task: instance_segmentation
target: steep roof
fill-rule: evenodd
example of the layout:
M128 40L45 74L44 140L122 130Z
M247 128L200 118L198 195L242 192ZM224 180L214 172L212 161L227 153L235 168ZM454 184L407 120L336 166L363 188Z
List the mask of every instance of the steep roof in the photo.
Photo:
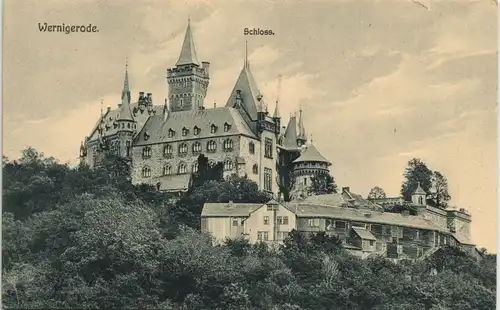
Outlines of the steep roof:
M296 149L298 148L297 143L297 121L295 116L291 116L285 131L283 140L282 145L284 148L289 149Z
M203 207L201 216L219 217L230 216L249 216L253 212L266 204L260 203L232 203L234 204L226 203L205 203Z
M414 194L418 194L425 195L427 194L422 188L420 184L420 183L419 181L416 189L414 193Z
M225 107L216 108L192 111L179 111L174 113L170 113L165 122L162 113L150 117L137 136L134 145L147 145L157 143L169 142L185 140L236 135L245 135L257 139L255 135L244 120L237 109ZM213 124L218 128L216 133L211 133L211 126ZM176 134L169 139L168 132L171 128ZM181 135L183 127L189 130L186 136ZM200 134L194 135L194 127L200 128ZM228 131L224 131L224 124L227 123L231 126ZM148 140L144 140L144 133L146 130L149 135Z
M226 107L234 107L235 102L237 94L237 90L241 90L242 102L242 106L247 112L250 116L252 120L257 120L257 112L262 112L262 103L258 101L258 98L261 93L256 83L252 73L250 69L249 65L245 64L241 71L239 76L231 93L226 104Z
M313 144L309 144L311 145L308 145L305 151L295 160L294 159L294 163L305 162L323 162L329 164L327 165L331 165L331 164L326 158L322 156Z
M178 66L190 64L200 65L200 63L197 57L195 47L194 41L192 35L190 24L189 20L185 35L181 51L179 58L176 64L176 66Z

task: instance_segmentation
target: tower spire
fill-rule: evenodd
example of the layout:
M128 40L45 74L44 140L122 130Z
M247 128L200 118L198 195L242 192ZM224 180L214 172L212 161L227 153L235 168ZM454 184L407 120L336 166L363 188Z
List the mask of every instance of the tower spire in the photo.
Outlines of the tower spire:
M307 139L307 137L303 121L303 117L302 112L303 112L302 105L300 105L299 112L299 122L298 126L299 132L299 138L306 139Z
M274 109L273 117L276 118L280 117L279 112L279 103L281 87L281 73L278 77L277 93L276 100L275 111Z
M180 55L176 65L177 66L193 64L199 66L200 64L196 54L195 46L191 30L190 21L190 15L188 18L188 23L183 43Z
M244 68L249 68L248 53L248 41L245 41L245 55L244 64Z
M121 97L122 102L123 104L124 100L125 96L126 96L127 103L130 103L131 99L130 88L129 84L128 71L128 56L126 56L126 62L125 71L124 84Z

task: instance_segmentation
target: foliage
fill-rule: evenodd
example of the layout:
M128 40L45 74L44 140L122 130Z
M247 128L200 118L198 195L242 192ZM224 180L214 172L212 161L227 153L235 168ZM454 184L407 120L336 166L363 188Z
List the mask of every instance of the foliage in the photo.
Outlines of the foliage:
M449 200L452 199L448 192L448 183L446 177L439 172L434 170L432 177L432 183L431 198L437 207L446 208Z
M323 232L308 235L292 231L278 250L263 243L251 244L245 239L229 239L220 245L215 245L211 237L198 231L200 206L206 201L264 202L269 198L258 190L255 183L237 176L224 180L217 176L221 172L213 172L200 176L194 187L175 204L170 196L159 192L153 187L145 185L133 186L123 173L111 173L111 167L127 168L127 162L111 156L103 160L99 168L91 169L83 165L71 168L41 154L29 148L17 162L3 157L4 179L4 205L2 223L2 299L4 308L207 309L490 309L495 308L496 274L496 255L483 252L484 259L479 262L456 248L443 248L424 261L395 264L382 258L362 260L346 253L340 240ZM172 235L165 234L172 229L176 232Z
M409 161L404 173L405 180L402 185L401 190L401 194L406 201L411 201L411 197L417 187L419 183L422 188L426 193L430 193L430 190L432 186L432 172L422 160L417 158L415 158Z
M369 199L381 199L386 198L386 194L384 190L378 186L374 186L370 191L367 197Z
M281 160L276 163L277 178L277 182L279 189L280 194L283 196L283 201L290 201L292 197L292 190L294 186L294 181L293 170L294 166L293 161L299 157L300 153L298 152L284 152L279 155Z
M316 175L311 178L311 184L308 190L309 191L308 195L322 195L326 194L337 193L337 185L335 182L334 178L329 174L318 174L320 175Z

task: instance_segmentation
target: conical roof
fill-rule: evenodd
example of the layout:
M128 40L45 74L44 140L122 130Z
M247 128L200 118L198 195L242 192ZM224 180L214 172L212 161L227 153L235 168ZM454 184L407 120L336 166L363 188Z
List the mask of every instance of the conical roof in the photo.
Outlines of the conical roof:
M297 148L297 123L296 118L295 116L291 116L289 122L287 126L284 134L283 143L282 143L285 148Z
M116 119L119 121L121 120L134 121L133 115L132 112L130 105L130 93L128 77L128 70L127 68L125 74L124 87L122 93L121 104L118 118Z
M200 63L197 57L194 41L192 35L190 24L190 21L188 21L188 24L184 39L184 40L179 58L176 64L176 66L186 65L191 64L200 65Z
M415 194L420 194L425 195L427 194L422 188L420 184L420 182L418 182L418 185L414 193Z
M326 163L331 166L331 163L324 157L323 157L313 144L309 144L306 149L294 162L294 163L303 162L321 162Z

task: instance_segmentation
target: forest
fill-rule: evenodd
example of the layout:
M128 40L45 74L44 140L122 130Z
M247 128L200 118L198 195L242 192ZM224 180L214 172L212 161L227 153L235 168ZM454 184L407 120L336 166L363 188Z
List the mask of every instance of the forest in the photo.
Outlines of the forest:
M239 176L224 180L216 167L210 167L202 162L190 189L179 197L157 191L154 186L132 184L129 175L130 161L108 155L98 168L92 169L82 164L71 167L28 147L19 159L13 160L3 157L2 263L2 302L4 308L155 309L309 309L457 309L496 309L496 254L485 253L482 261L477 261L457 248L446 247L422 261L393 263L383 258L359 259L346 253L336 238L320 233L307 237L294 230L279 248L271 248L262 243L253 245L242 239L227 240L223 245L214 245L210 236L200 232L200 214L204 202L266 202L269 197L258 189L257 184Z

